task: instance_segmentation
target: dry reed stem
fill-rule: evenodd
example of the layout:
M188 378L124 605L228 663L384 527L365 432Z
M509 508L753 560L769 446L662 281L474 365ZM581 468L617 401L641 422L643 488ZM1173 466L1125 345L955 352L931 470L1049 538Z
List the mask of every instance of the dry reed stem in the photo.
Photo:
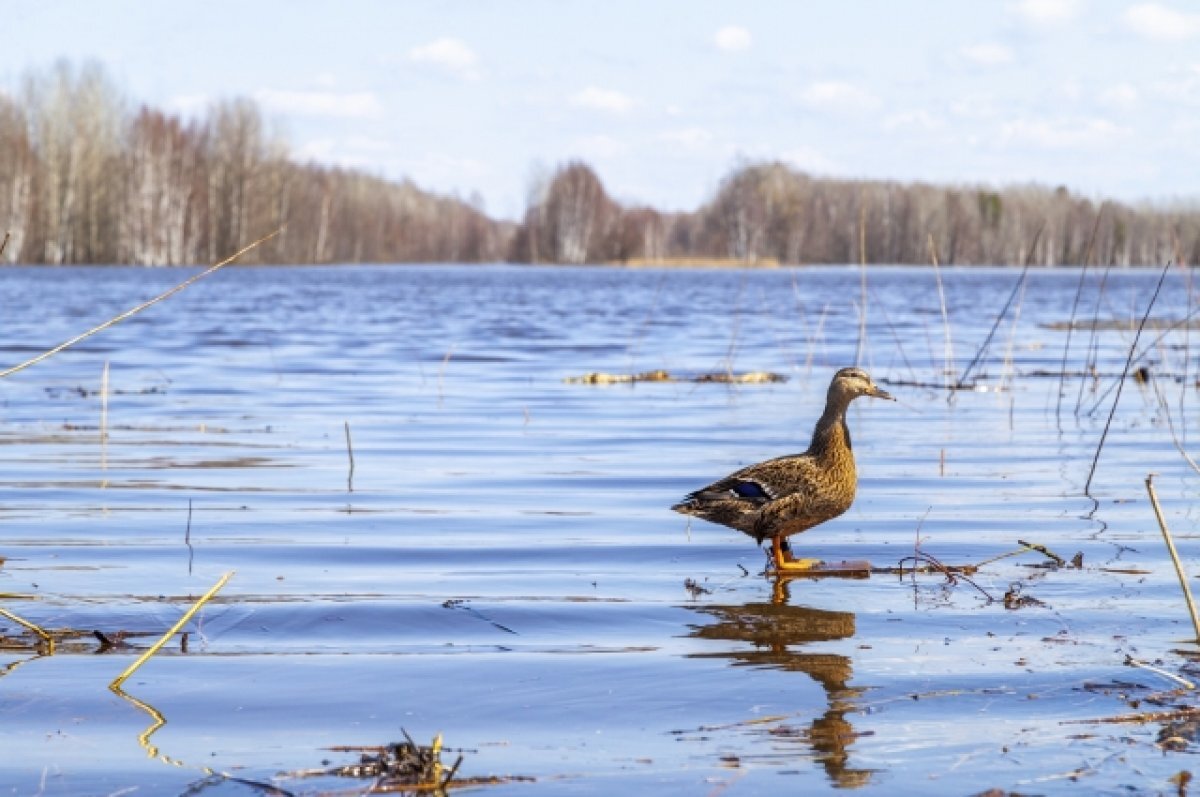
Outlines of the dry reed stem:
M866 209L864 198L860 196L859 240L860 278L861 282L859 332L855 356L855 366L863 366L863 355L866 347L867 327L867 278L866 267L867 263L865 243Z
M1193 682L1174 674L1126 654L1125 665L1144 669L1159 675L1178 684L1183 687L1189 690L1195 690L1196 686Z
M1132 358L1133 363L1139 362L1151 352L1159 349L1159 345L1171 334L1177 329L1182 327L1186 329L1192 320L1200 314L1200 306L1190 311L1180 320L1168 326L1153 340ZM1117 383L1113 382L1106 388L1088 411L1089 415L1093 414L1108 394L1112 392Z
M1100 454L1105 442L1120 399L1124 383L1132 363L1139 339L1161 289L1163 283L1171 265L1169 262L1164 268L1136 332L1123 372L1117 387L1117 391L1092 462L1088 477L1085 483L1084 494L1090 496L1090 485L1094 476Z
M1153 474L1148 474L1145 483L1154 512L1164 538L1169 553L1175 567L1196 634L1195 642L1200 643L1200 618L1188 583L1187 577L1161 510L1153 484Z
M945 379L946 390L950 390L954 369L954 360L951 331L949 323L943 284L940 275L940 266L935 242L932 234L928 233L928 244L937 287L945 335L945 342L943 375Z
M53 639L49 633L37 625L20 617L5 609L0 608L0 616L3 616L29 630L41 638L43 642L47 645L48 653L53 656L55 644Z
M1091 258L1098 229L1106 204L1102 204L1097 214L1084 255L1080 276L1072 307L1071 315L1067 327L1062 360L1060 368L1060 379L1056 402L1056 422L1059 432L1062 433L1061 420L1061 409L1062 397L1065 386L1066 373L1069 350L1078 307Z
M955 384L955 388L962 388L971 371L978 363L986 351L1001 322L1007 313L1009 308L1024 284L1033 259L1034 253L1044 225L1039 226L1034 235L1019 277L1004 306L996 318L991 329L980 347Z
M1157 380L1152 378L1152 382L1157 396L1162 406L1163 410L1173 442L1190 467L1198 473L1200 473L1200 467L1185 449L1182 442L1176 432L1171 416L1170 408L1165 397L1162 393Z
M1087 368L1090 363L1094 371L1098 357L1098 328L1100 308L1105 292L1109 275L1113 264L1109 264L1103 272L1097 290L1097 294L1093 312L1088 344L1085 354L1084 370L1086 375ZM1088 380L1086 376L1080 381L1074 414L1078 418L1081 408L1084 388Z
M3 241L0 241L0 256L2 256L11 237L11 231L6 231L4 236Z
M22 363L0 372L0 378L6 377L42 361L85 339L126 319L170 297L234 261L242 255L279 234L283 227L263 237L243 248L233 255L186 280L167 291L133 308Z
M157 641L141 656L115 679L110 685L110 689L116 690L138 669L171 639L192 617L205 604L222 588L233 575L235 571L229 571L221 577L215 585L189 608L179 620Z

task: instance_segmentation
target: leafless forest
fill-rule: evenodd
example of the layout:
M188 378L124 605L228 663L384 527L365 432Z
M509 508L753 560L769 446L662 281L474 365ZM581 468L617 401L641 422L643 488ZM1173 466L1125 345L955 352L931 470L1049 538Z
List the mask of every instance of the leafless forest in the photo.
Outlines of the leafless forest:
M408 181L390 181L359 171L294 161L285 140L270 133L257 104L245 98L219 102L196 120L128 104L100 66L63 64L29 75L14 95L0 94L0 229L12 231L5 261L43 264L82 263L189 264L216 261L258 236L286 224L285 232L253 253L253 260L269 263L416 262L516 262L579 263L732 260L754 263L927 263L935 252L942 264L1007 264L1031 261L1046 266L1083 263L1134 265L1200 261L1200 206L1124 205L1072 195L1065 187L1019 186L999 188L816 178L779 163L747 163L734 167L708 202L692 213L670 213L614 202L588 164L570 162L529 188L527 212L518 224L489 218L478 203L423 191Z

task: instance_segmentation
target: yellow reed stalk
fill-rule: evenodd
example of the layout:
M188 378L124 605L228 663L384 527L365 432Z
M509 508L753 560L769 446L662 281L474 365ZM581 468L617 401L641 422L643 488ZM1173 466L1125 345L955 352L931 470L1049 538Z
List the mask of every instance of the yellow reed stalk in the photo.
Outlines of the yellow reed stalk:
M46 643L49 655L53 655L55 644L53 639L49 633L37 625L14 614L5 609L0 608L0 615L5 617L39 636Z
M0 372L1 379L40 362L85 339L118 323L183 290L192 284L234 261L242 255L282 232L283 227L263 237L243 248L233 255L186 280L167 291L85 332L80 334L37 356L20 364Z
M188 622L196 612L218 592L234 574L235 571L229 571L204 595L157 641L141 656L115 679L110 685L110 689L116 689L160 649Z
M1187 577L1162 513L1152 481L1154 474L1148 474L1145 483L1156 518L1162 532L1169 553L1174 564L1184 597L1187 604L1196 634L1195 641L1200 642L1200 618L1188 583Z

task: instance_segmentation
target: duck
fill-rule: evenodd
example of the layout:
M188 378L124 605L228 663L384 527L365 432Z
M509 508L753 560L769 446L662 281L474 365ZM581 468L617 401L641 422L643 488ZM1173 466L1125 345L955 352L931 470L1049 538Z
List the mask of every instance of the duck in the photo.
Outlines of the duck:
M686 495L681 502L670 507L675 511L740 531L752 537L761 545L768 538L771 542L771 563L779 574L817 571L823 563L817 559L796 559L786 539L843 514L850 507L856 495L857 475L846 411L854 399L864 396L895 401L893 396L875 384L866 371L855 366L837 370L830 382L824 411L815 426L810 445L804 453L779 457L750 465Z

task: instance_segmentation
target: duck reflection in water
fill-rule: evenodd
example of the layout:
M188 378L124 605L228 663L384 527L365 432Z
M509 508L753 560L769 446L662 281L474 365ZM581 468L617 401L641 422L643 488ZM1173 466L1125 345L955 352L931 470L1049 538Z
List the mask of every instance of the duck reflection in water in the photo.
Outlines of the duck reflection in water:
M852 661L846 656L830 653L804 652L794 649L811 643L847 639L855 634L855 614L848 612L832 611L788 604L787 581L776 581L772 602L737 605L693 605L685 607L714 618L716 622L693 626L689 638L743 643L726 652L696 653L691 657L730 659L732 666L749 666L803 672L817 682L826 693L829 708L803 729L775 725L770 732L775 739L794 738L811 747L814 758L821 763L834 786L854 789L869 783L873 770L850 768L850 747L858 736L846 716L857 709L854 699L862 692L847 685L852 675Z

